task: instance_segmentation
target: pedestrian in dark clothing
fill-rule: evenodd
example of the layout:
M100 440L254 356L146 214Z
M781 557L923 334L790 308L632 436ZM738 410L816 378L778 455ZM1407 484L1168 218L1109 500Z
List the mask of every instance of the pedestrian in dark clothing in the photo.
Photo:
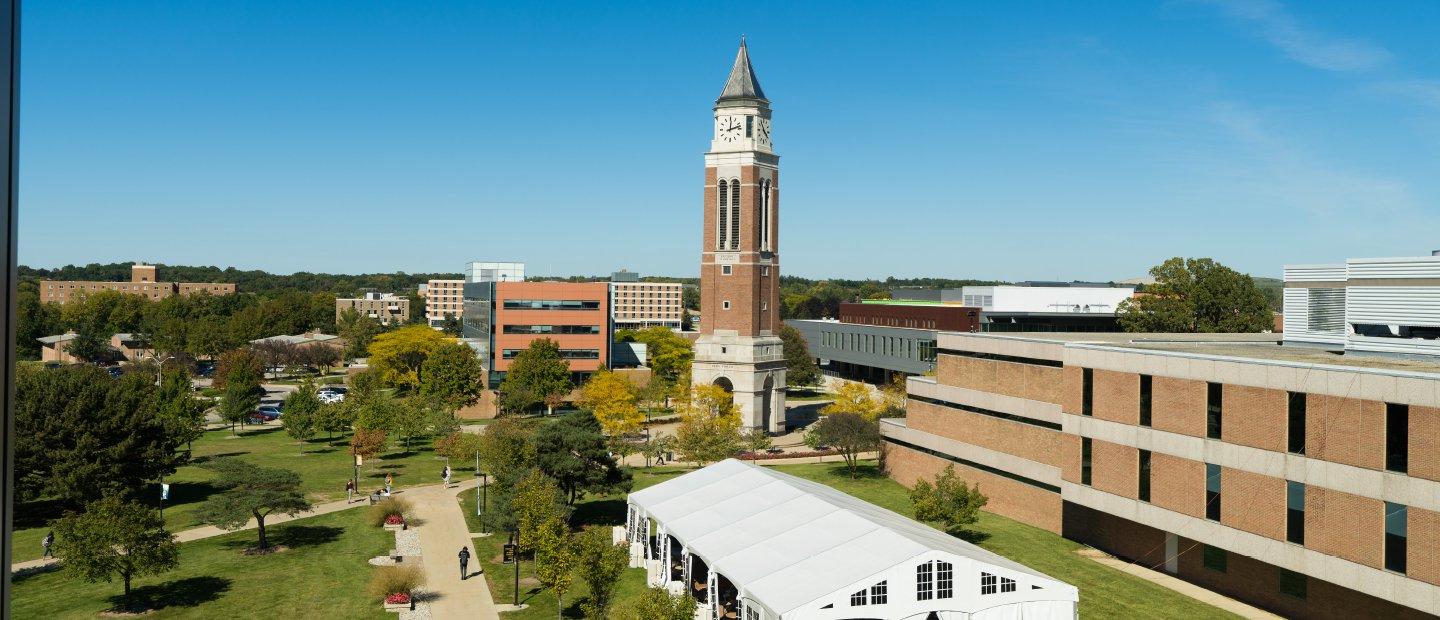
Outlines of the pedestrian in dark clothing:
M346 481L347 504L352 502L354 494L356 490L355 484L353 479Z
M467 566L471 555L467 545L462 547L458 554L461 576L462 580L468 579L468 573Z
M53 531L49 531L42 542L43 550L42 559L49 558L53 558L52 546L54 542L54 535Z

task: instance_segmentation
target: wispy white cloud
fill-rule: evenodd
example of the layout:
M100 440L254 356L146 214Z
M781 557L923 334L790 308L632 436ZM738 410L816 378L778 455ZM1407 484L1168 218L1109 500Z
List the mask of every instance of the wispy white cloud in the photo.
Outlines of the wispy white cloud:
M1295 61L1323 70L1342 72L1363 71L1377 69L1387 64L1392 58L1392 54L1384 48L1361 40L1333 36L1304 26L1280 4L1271 0L1200 0L1220 8L1229 18L1254 24L1259 35Z

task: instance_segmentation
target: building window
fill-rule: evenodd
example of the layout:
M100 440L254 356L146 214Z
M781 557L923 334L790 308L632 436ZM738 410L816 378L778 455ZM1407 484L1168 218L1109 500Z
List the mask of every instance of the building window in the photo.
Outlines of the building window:
M736 178L730 181L731 204L730 208L731 212L730 223L731 227L730 234L730 249L734 250L738 249L740 233L740 221L741 205L740 182Z
M870 589L870 603L873 605L882 605L888 603L888 580L873 585Z
M1407 548L1408 526L1407 522L1408 510L1406 506L1385 501L1385 523L1384 566L1388 570L1404 574L1407 570Z
M1089 486L1092 480L1092 439L1088 437L1081 437L1081 444L1082 451L1081 458L1081 484Z
M1305 540L1305 525L1304 521L1305 511L1305 484L1294 481L1287 481L1287 515L1286 538L1288 542L1304 545Z
M1409 435L1408 420L1409 406L1400 404L1386 403L1386 470L1403 473L1408 471L1408 439Z
M753 125L754 117L749 115L745 116L745 134L746 138L753 138Z
M721 270L722 275L732 275L732 266L727 264L728 265L722 265Z
M1306 432L1306 412L1307 398L1305 393L1299 392L1288 392L1288 452L1301 455L1305 454Z
M917 600L930 600L934 598L934 562L927 562L916 566L916 596Z
M1142 501L1149 502L1151 497L1151 453L1149 450L1139 450L1138 487L1138 498Z
M1203 559L1202 561L1204 568L1214 571L1223 573L1227 571L1228 553L1223 549L1204 544L1203 549Z
M866 605L868 601L867 596L867 590L864 589L852 594L850 598L850 604L853 606L862 606Z
M1150 427L1152 424L1152 377L1149 375L1139 375L1139 425L1145 427Z
M771 199L770 194L771 180L765 179L760 182L760 188L761 214L759 223L760 233L761 249L767 251L771 250L770 233L771 209Z
M1016 591L1016 582L1014 579L1001 577L1000 590L1003 593Z
M761 275L762 277L767 276L769 275L770 271L768 266L762 266L761 269Z
M997 593L997 579L995 575L985 572L981 572L981 595L987 595Z
M1207 438L1220 439L1222 430L1223 385L1211 382L1207 384Z
M1308 582L1308 576L1304 574L1282 568L1279 568L1279 589L1280 593L1302 599L1307 598Z
M1082 416L1093 416L1093 370L1089 368L1082 368Z
M953 563L942 561L937 561L937 599L949 599L954 597Z
M1205 513L1206 519L1219 521L1221 513L1221 469L1219 465L1206 463L1206 498Z
M730 301L727 300L722 302L722 309L726 310L730 309L731 305Z
M729 232L728 211L728 200L727 183L724 179L718 182L718 206L717 249L722 250L728 249L728 236Z

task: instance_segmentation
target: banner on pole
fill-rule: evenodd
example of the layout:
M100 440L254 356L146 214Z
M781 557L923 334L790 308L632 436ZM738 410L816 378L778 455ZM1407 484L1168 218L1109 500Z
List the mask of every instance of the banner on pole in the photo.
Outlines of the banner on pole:
M161 500L169 500L169 495L170 485L166 483L161 483Z

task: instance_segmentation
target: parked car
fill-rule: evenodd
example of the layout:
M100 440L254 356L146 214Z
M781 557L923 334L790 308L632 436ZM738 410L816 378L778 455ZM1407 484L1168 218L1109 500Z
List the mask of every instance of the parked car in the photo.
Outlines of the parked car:
M323 404L332 404L342 402L345 398L348 391L346 387L332 386L326 386L317 390L317 397Z
M249 419L250 423L261 424L279 419L282 415L280 408L273 405L263 405L254 412L250 414Z
M196 363L196 376L202 378L209 378L213 376L216 366L215 362L211 361L200 361Z
M108 368L107 367L107 371L112 378L117 378L123 375L123 370L118 366L112 366Z

